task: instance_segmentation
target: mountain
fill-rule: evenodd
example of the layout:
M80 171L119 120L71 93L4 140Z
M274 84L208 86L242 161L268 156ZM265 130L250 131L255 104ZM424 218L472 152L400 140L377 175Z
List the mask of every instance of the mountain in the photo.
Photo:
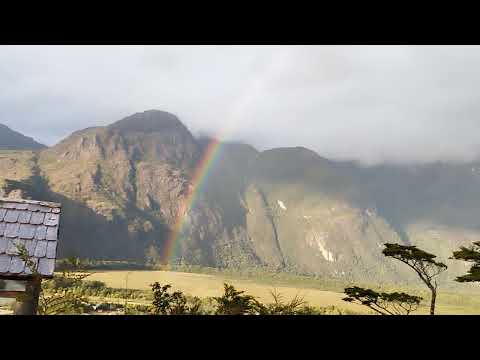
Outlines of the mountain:
M63 209L64 214L71 213L72 219L65 217L64 229L76 229L68 235L69 243L65 243L65 253L116 259L121 258L144 259L146 247L153 246L160 249L168 236L168 229L174 225L181 201L187 194L190 173L198 157L199 150L196 141L185 126L172 114L159 111L148 111L132 115L109 126L91 128L76 132L53 147L42 152L38 159L40 174L51 192L72 201L72 210Z
M0 150L37 150L46 148L46 146L35 141L33 138L25 136L11 129L5 125L0 124Z
M252 268L259 267L346 280L405 281L414 279L410 271L383 257L381 250L384 242L415 244L436 254L453 269L447 276L466 270L462 263L446 260L457 246L479 239L480 227L476 218L480 208L480 163L454 164L440 163L411 166L383 166L366 167L350 162L339 162L326 159L306 148L278 148L260 152L246 143L221 143L208 163L208 172L203 172L200 183L194 183L195 175L215 141L206 137L195 138L175 115L162 111L152 110L132 115L108 126L89 128L75 132L54 146L40 151L0 151L0 195L25 197L59 202L63 205L59 256L76 256L104 259L128 259L140 261L159 261L167 250L169 238L175 237L174 248L168 255L170 261L218 267ZM180 233L175 233L179 219L183 219ZM187 213L183 213L187 203L193 204ZM190 196L194 190L194 202Z

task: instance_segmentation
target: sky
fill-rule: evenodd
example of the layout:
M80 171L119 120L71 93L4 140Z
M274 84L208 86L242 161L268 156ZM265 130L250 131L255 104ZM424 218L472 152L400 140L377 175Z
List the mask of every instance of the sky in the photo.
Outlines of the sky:
M174 46L38 46L0 46L0 122L47 145L53 145L73 132L86 127L107 125L133 113L156 109L173 113L195 134L209 134L226 140L248 142L260 150L276 147L303 146L331 159L359 161L366 164L391 163L422 163L435 161L462 162L480 158L480 46Z

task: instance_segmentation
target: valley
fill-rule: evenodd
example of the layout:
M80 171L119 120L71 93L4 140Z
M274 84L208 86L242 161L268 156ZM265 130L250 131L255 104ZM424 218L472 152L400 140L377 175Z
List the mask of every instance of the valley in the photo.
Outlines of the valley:
M129 116L110 125L89 128L75 132L52 147L38 149L36 144L23 150L13 150L0 146L0 196L19 197L61 202L63 211L58 257L74 256L86 259L134 261L147 264L184 264L222 269L242 269L257 268L298 275L322 277L344 282L396 283L405 286L415 281L415 276L407 269L384 258L381 253L382 243L389 242L417 245L435 254L450 267L439 279L443 286L466 269L466 263L449 260L452 251L479 238L480 230L477 215L480 211L480 179L474 169L480 167L477 163L456 164L436 163L421 165L381 165L368 167L351 162L329 160L304 147L279 148L260 151L244 143L219 143L207 137L196 138L175 115L162 111L151 110Z
M102 281L108 286L114 288L123 288L127 285L129 289L149 290L152 283L157 281L163 284L172 284L173 290L179 290L191 296L197 296L204 299L210 297L221 296L224 282L234 285L238 289L256 297L263 302L272 301L270 291L276 291L282 295L284 300L290 300L297 295L304 298L311 306L328 309L334 307L333 314L339 311L345 314L371 314L372 312L360 305L347 303L341 300L344 296L342 283L330 284L320 280L291 276L280 280L276 274L267 274L251 276L241 276L219 271L213 274L171 271L96 271L88 279L94 281ZM444 291L440 293L437 310L438 314L480 314L480 289L472 289L468 291L460 291ZM428 295L421 287L402 289L421 296L428 300ZM416 314L428 314L428 301L424 301ZM387 291L396 288L393 284L382 287ZM142 304L149 304L145 300Z

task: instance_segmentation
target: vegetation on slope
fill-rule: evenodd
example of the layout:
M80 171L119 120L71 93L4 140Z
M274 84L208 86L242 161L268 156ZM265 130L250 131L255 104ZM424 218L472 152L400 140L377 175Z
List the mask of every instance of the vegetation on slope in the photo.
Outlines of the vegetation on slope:
M175 242L169 265L188 265L246 271L253 269L327 278L343 282L399 283L404 287L416 278L407 268L398 269L376 251L386 242L417 246L446 259L452 250L476 240L480 234L476 218L480 201L477 189L480 183L476 164L433 164L422 166L380 166L364 168L352 163L330 161L305 148L281 148L259 152L245 144L224 144L210 168L208 179L196 194L195 206L184 216L182 232ZM59 255L106 260L123 260L158 266L165 265L162 256L173 226L180 217L180 206L192 185L192 175L205 154L210 139L196 139L174 115L159 111L149 111L133 115L109 126L77 131L53 147L39 151L0 151L0 195L62 202L62 240L59 244ZM460 276L465 268L460 261L446 260L450 274ZM442 286L450 281L445 273L437 277Z

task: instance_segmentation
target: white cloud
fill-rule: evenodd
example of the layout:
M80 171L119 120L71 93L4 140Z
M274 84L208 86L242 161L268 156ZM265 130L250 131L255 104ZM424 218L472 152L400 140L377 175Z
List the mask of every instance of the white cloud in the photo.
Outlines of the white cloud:
M0 46L0 122L50 145L80 128L108 124L132 113L154 108L174 112L193 131L207 131L234 139L249 141L261 149L280 146L305 146L325 157L360 160L365 162L392 161L419 162L441 160L470 160L480 155L480 103L477 98L480 91L480 47L474 46L145 46Z

